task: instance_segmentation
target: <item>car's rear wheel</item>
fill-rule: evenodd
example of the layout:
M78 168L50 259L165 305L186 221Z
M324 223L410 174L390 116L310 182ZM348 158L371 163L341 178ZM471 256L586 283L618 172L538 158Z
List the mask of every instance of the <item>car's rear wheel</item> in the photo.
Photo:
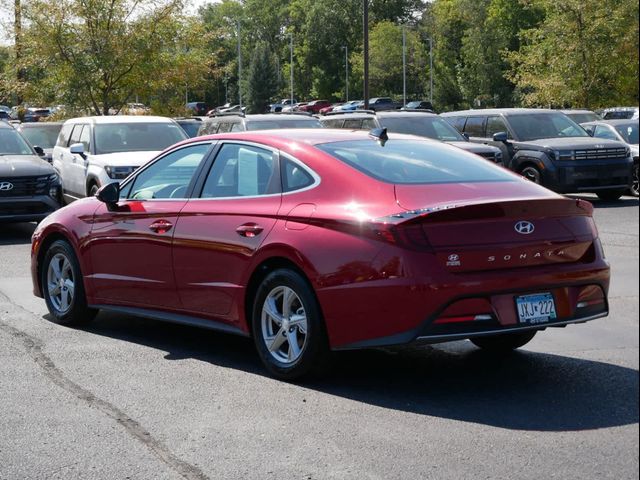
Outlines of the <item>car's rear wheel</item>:
M498 353L511 351L523 346L533 339L536 333L536 330L521 332L471 338L470 340L473 344L482 349L490 352L494 352Z
M262 361L271 374L278 378L292 380L314 371L319 371L325 366L329 349L325 327L317 300L311 288L303 277L295 271L284 269L279 269L272 272L263 280L258 289L255 298L252 317L252 331L257 350Z
M598 191L597 195L601 200L606 201L615 201L621 198L625 191L620 189L614 189L610 190L606 190Z
M41 282L43 294L48 310L56 323L67 325L82 325L91 321L95 316L97 311L88 307L81 273L79 264L72 248L66 241L58 240L51 244L44 256L41 272Z
M534 183L538 184L542 184L542 175L540 171L535 166L529 165L521 169L519 173L524 177Z

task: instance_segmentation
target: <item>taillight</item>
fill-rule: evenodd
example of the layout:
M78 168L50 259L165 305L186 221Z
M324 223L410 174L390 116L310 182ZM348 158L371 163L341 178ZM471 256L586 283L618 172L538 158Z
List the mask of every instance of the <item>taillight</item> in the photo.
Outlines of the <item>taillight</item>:
M432 247L421 225L419 224L404 225L384 224L374 224L373 231L377 239L405 248L424 251L433 251Z

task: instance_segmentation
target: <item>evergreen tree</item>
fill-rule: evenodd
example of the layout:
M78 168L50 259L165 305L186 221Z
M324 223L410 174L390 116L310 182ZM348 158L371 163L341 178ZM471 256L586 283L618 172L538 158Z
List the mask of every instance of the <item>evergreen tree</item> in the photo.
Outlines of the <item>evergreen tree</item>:
M270 99L276 94L278 89L277 80L277 73L275 68L273 56L269 49L267 44L263 42L259 42L254 49L251 60L246 82L247 113L264 113L268 104Z

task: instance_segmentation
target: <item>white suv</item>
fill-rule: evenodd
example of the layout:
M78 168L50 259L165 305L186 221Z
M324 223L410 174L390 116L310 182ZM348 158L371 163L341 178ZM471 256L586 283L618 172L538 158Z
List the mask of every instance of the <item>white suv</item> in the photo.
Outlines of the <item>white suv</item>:
M123 180L138 167L150 160L167 147L188 138L181 127L172 119L152 116L101 116L76 118L65 121L52 154L54 168L58 171L61 178L64 197L66 202L95 194L100 187L106 184Z

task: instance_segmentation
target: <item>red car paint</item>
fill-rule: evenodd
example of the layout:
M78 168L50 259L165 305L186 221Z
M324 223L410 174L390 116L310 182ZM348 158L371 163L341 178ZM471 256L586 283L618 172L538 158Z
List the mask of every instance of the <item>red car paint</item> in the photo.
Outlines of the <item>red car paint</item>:
M480 331L518 328L514 297L548 291L554 296L559 318L543 327L588 320L608 314L609 265L604 258L589 202L565 198L509 172L514 180L506 183L458 183L423 185L396 185L376 180L315 147L320 143L367 139L367 133L329 130L291 130L212 135L181 143L239 141L268 146L299 161L316 174L320 182L313 188L267 197L162 201L125 200L113 212L95 198L82 199L52 214L37 227L32 242L32 275L35 295L42 297L39 270L46 247L57 238L67 238L79 259L89 306L129 307L153 316L174 315L202 320L240 334L250 335L251 280L259 270L286 262L305 274L319 301L332 349L406 343L419 339L434 342L468 337ZM536 231L530 236L514 234L514 225L521 220L535 221Z

